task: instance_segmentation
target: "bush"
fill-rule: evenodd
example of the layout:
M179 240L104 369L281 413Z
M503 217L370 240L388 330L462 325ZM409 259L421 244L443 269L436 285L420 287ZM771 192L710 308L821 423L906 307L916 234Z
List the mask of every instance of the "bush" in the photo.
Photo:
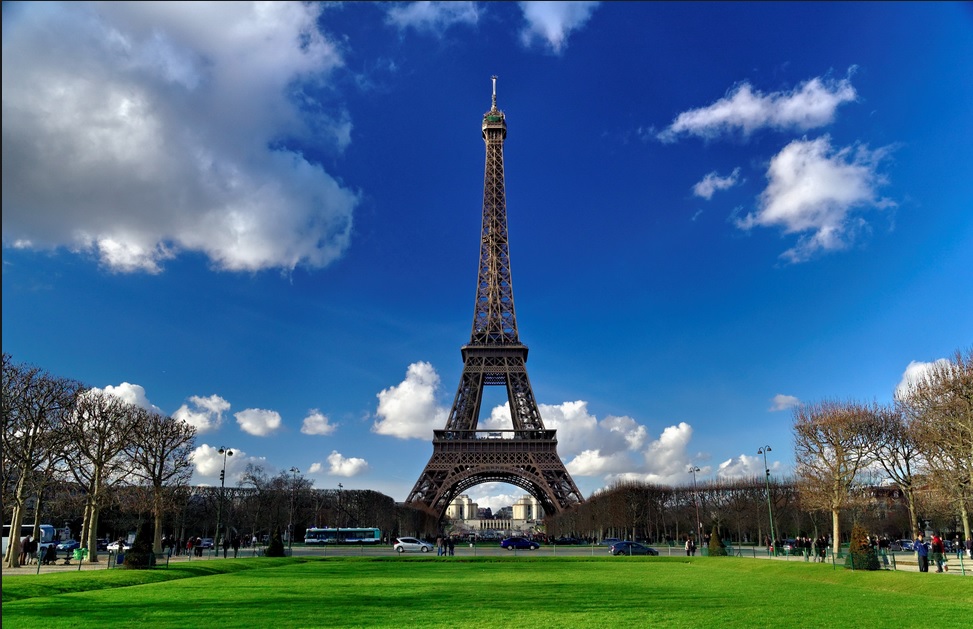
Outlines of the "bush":
M285 557L285 550L283 540L281 534L280 529L276 527L265 552L265 556L270 557Z
M720 536L718 526L714 525L710 536L709 545L709 556L727 556L727 552L726 547Z
M155 567L156 559L153 549L153 529L149 522L145 522L140 525L131 549L125 552L124 561L123 566L128 569L149 569Z
M863 527L856 523L852 529L849 552L845 559L845 567L855 570L879 570L880 566L878 557L874 548L871 547L868 534Z

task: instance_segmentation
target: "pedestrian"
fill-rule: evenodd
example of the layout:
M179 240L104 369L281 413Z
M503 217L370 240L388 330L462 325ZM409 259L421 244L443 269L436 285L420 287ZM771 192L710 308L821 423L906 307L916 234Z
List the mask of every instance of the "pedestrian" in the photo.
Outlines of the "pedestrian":
M928 572L929 564L929 549L924 540L924 536L921 531L913 543L913 547L917 557L919 570L921 572Z
M447 544L448 546L448 552L449 556L454 556L455 541L453 537L449 535Z
M223 556L226 560L228 553L230 546L230 540L225 534L222 540Z
M437 549L437 556L443 556L445 550L444 543L442 535L438 535L436 543Z
M883 535L883 536L879 541L879 553L883 562L883 566L887 569L889 566L888 554L890 549L891 543L887 535Z
M932 560L936 567L936 572L940 573L944 572L944 568L945 546L941 538L938 534L934 534L931 544L931 550Z
M967 538L965 545L967 556L973 560L973 538Z
M237 558L241 543L239 536L235 535L232 538L231 544L234 552L234 558Z

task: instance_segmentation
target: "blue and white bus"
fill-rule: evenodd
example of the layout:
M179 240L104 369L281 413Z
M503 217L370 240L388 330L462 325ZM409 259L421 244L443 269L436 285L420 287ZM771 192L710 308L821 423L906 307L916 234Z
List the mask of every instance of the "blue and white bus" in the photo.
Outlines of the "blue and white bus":
M305 536L305 544L309 545L362 543L363 544L376 544L381 542L381 534L379 528L307 528Z

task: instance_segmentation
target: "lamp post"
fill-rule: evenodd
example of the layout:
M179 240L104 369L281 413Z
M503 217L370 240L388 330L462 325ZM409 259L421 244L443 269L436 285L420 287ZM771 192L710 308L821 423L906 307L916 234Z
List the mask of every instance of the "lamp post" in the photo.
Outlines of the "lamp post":
M221 487L218 505L218 516L213 548L214 554L218 554L218 547L220 543L220 533L222 514L222 510L224 498L226 460L228 456L233 456L233 451L222 446L217 452L223 456L222 467L220 474Z
M690 465L689 471L693 476L694 496L694 500L696 515L696 519L695 534L698 539L702 539L700 534L701 524L699 516L699 509L698 492L696 478L696 474L701 471L699 467Z
M294 500L296 491L297 475L301 471L297 468L293 467L288 470L292 473L293 477L291 503L290 516L290 520L288 528L288 546L289 552L292 548L293 530Z
M341 508L341 492L344 486L340 483L338 483L337 502L337 506L336 521L335 525L336 529L335 536L335 540L336 544L340 543L340 519L339 519Z
M773 451L769 444L758 449L758 454L762 454L764 458L765 470L765 480L769 519L771 545L776 545L776 541L774 529L773 515L770 491L769 483L770 473L770 469L767 463L767 452Z

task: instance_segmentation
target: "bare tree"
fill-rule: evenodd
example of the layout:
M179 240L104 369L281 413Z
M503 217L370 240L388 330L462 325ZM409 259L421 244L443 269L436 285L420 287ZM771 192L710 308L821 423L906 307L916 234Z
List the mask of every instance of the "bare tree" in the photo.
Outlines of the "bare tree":
M933 484L942 488L950 497L960 514L966 538L970 538L970 509L973 504L973 346L964 353L957 351L951 361L937 362L899 398L900 406L909 419L913 429L912 434L923 454L930 469Z
M20 531L23 521L26 500L35 488L31 484L38 469L47 469L51 460L59 456L63 449L63 422L83 387L76 381L55 377L35 367L16 365L8 354L4 353L2 367L2 412L3 430L2 441L4 500L12 501L11 533L5 565L11 568L19 567L20 543ZM8 497L7 487L13 488Z
M167 507L171 505L172 489L189 483L193 469L190 458L195 442L196 428L180 420L141 408L133 408L133 418L139 427L133 433L127 452L133 461L133 474L147 483L151 490L152 513L154 518L154 552L162 552L162 540L163 518Z
M918 517L916 505L916 496L918 476L923 467L923 460L920 449L916 441L901 402L892 407L882 407L878 409L877 418L879 422L879 436L874 445L877 461L888 477L901 491L909 510L913 538L918 531L917 526Z
M877 409L855 402L826 401L821 403L801 405L794 410L794 425L796 474L805 508L830 510L832 517L833 551L837 554L840 548L840 511L850 504L855 496L853 490L858 474L874 460L873 446L879 434L879 424L876 418Z
M135 426L136 407L109 393L102 391L88 391L77 399L74 411L67 418L65 429L71 440L72 444L67 461L68 468L78 482L86 491L85 519L81 541L88 549L88 560L97 562L97 536L99 512L107 501L110 488L122 482L130 468L130 459L124 455L125 448L130 444Z

